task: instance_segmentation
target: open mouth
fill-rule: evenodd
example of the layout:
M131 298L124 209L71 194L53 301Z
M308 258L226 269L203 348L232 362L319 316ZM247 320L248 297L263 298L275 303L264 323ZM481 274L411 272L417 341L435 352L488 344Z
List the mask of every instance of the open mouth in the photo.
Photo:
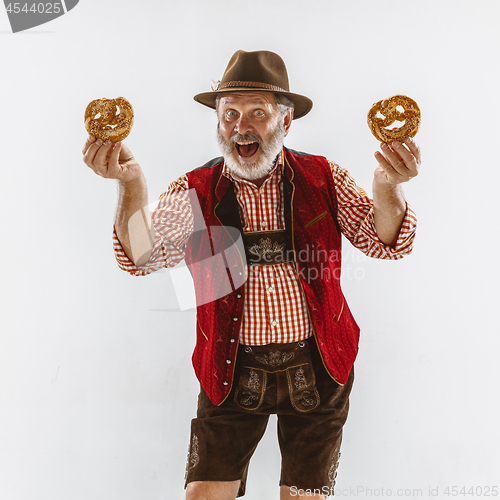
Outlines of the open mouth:
M253 156L258 150L260 146L258 142L254 141L238 141L235 143L239 156L245 158L249 158Z

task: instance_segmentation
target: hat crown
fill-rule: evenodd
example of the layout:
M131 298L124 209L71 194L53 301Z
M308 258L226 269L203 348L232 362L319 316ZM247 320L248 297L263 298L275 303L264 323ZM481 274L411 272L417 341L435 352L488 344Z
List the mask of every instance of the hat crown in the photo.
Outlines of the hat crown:
M247 52L239 49L231 58L221 80L221 86L230 82L245 82L247 87L252 87L252 82L264 84L271 86L277 87L289 93L289 83L287 71L284 61L278 54L268 51L261 51Z
M212 86L212 92L204 92L193 96L196 101L215 110L217 97L236 92L272 92L276 94L285 96L293 102L294 113L292 118L297 119L307 114L311 110L313 103L307 96L290 92L287 69L283 60L278 54L268 51L260 51L248 52L239 49L232 56L220 81L215 82Z

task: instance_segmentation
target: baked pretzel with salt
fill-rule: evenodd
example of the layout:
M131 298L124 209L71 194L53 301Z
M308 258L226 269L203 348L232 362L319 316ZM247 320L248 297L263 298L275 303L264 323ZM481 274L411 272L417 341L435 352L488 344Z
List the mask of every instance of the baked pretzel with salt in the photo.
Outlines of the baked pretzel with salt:
M129 134L133 125L134 117L133 109L129 101L123 97L119 97L114 99L103 98L94 100L89 103L85 111L85 126L88 133L104 141L119 142L126 138Z
M403 142L407 137L414 137L417 133L420 127L421 117L420 109L414 100L404 95L396 95L380 101L379 101L372 106L368 113L367 121L372 133L380 142L391 143L396 140ZM397 128L387 128L396 121L404 122L402 126ZM399 106L403 111L398 110Z

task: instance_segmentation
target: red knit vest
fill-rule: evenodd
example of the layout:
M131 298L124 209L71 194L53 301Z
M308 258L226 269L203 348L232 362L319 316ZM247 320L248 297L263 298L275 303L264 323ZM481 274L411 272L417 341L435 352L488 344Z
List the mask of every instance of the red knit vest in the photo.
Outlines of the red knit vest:
M188 178L191 196L196 196L198 200L192 200L194 206L199 206L201 210L194 210L195 230L186 247L186 260L193 277L197 301L197 340L192 359L195 372L202 386L214 404L219 405L226 399L231 389L245 297L243 284L245 275L244 256L235 245L242 230L237 201L232 182L222 174L223 160L219 158L189 173ZM334 380L341 384L346 383L358 350L359 329L347 305L340 287L341 237L337 220L336 193L329 164L324 157L308 155L285 149L285 166L283 178L285 201L285 220L288 237L295 252L295 265L305 297L315 337L325 366Z

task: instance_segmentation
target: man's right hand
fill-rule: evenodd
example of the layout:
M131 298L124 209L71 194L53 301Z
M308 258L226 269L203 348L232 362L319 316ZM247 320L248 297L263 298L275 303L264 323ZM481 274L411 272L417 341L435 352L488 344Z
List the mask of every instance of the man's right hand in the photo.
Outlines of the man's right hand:
M96 174L106 178L117 179L119 183L119 197L115 220L115 228L117 237L127 257L137 266L144 265L149 259L152 251L155 236L149 213L146 181L139 165L126 145L120 142L114 144L110 142L105 143L90 135L83 148L83 159L86 165L92 169Z
M96 140L95 136L89 136L86 141L82 150L84 163L93 170L96 174L105 178L116 179L124 183L127 183L138 179L142 176L142 171L140 165L136 161L128 147L121 142L113 143L109 141Z

